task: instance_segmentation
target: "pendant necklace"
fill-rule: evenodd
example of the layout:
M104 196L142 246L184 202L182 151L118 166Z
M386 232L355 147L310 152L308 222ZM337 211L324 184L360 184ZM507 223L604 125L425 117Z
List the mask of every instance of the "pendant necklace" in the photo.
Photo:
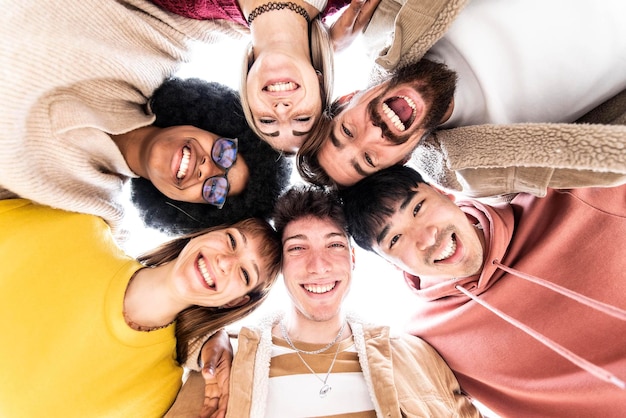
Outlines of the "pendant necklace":
M321 378L308 364L301 355L300 353L311 354L318 354L329 349L332 345L336 343L343 332L346 323L345 320L338 334L332 342L328 345L319 350L312 351L310 352L298 349L293 343L289 337L283 321L281 321L280 326L283 337L289 345L296 353L300 359L307 368L316 378L322 382L322 386L319 391L319 396L322 398L326 397L328 393L333 389L327 382L338 355L340 346L340 344L337 344L337 348L333 359L324 379Z

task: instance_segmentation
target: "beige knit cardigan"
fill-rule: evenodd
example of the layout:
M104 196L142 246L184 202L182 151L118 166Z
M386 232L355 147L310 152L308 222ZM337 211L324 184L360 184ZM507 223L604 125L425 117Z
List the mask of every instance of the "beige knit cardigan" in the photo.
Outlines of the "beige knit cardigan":
M117 238L121 238L120 227L124 212L120 197L125 180L136 175L131 171L109 134L119 134L152 124L154 117L144 106L154 90L184 62L189 60L193 40L212 44L224 36L239 38L248 30L225 21L205 21L193 20L171 14L144 0L92 0L70 1L25 0L11 3L0 16L0 101L2 108L0 115L0 198L21 197L58 208L101 216L108 222Z

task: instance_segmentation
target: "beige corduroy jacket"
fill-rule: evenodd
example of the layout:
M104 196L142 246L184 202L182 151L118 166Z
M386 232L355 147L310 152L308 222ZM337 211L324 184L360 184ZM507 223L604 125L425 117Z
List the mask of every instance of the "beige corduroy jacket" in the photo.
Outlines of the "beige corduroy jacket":
M392 336L388 327L364 324L352 315L348 319L363 373L378 417L400 418L405 417L481 417L480 413L466 396L461 393L457 380L447 365L434 349L421 339L408 335ZM230 395L227 416L235 418L254 417L264 417L269 378L272 341L271 330L283 315L278 314L265 318L257 328L241 328L238 339L238 349L231 369ZM194 372L185 384L167 417L195 417L202 402L204 387L201 374Z

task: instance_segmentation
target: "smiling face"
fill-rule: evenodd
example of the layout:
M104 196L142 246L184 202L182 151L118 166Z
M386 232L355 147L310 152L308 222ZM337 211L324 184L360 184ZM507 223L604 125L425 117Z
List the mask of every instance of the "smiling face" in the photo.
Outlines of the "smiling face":
M422 183L408 199L399 203L395 213L387 220L376 234L377 239L373 244L373 249L380 255L404 271L417 276L436 280L470 276L478 273L482 267L484 251L481 234L472 224L462 210L455 205L452 198L427 185Z
M457 75L444 65L423 59L415 63L398 69L392 78L359 94L345 97L348 102L340 113L334 116L331 133L325 143L320 147L317 157L318 164L334 182L342 186L353 185L359 180L384 168L403 162L410 154L424 136L431 132L449 116L453 108L453 99Z
M278 53L267 53L253 62L248 74L246 84L247 98L256 128L262 135L263 139L276 149L291 153L295 153L308 136L316 121L321 116L322 102L320 88L320 81L311 63L297 58Z
M409 86L400 86L392 88L386 83L348 98L350 101L341 113L335 117L329 139L322 146L318 155L319 164L330 177L339 185L348 186L377 171L403 161L414 149L426 131L422 124L429 106L417 91Z
M181 252L175 262L172 272L172 285L174 293L189 305L208 306L215 307L222 306L247 294L258 285L268 280L268 273L267 262L261 255L261 249L264 244L263 239L259 236L255 236L235 228L227 228L213 231L192 239Z
M323 220L316 217L309 216L288 223L283 234L283 252L282 273L287 290L298 313L308 319L315 321L325 321L331 319L339 314L343 300L348 293L350 287L353 265L353 254L348 238L345 233L330 220Z
M170 198L176 200L195 203L207 203L202 197L202 187L205 180L210 177L217 175L224 174L225 170L218 166L211 157L211 152L214 142L220 137L207 131L191 126L175 126L156 130L141 151L142 161L147 177L157 189ZM230 187L228 196L240 194L245 188L248 182L249 171L244 159L240 154L235 163L228 172L227 177Z

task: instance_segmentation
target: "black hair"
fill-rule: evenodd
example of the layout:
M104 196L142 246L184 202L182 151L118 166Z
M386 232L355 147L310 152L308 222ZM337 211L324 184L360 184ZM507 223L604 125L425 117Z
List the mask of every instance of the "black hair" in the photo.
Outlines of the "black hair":
M390 216L394 214L397 209L399 202L403 201L412 196L416 193L416 187L421 183L426 183L420 174L411 168L400 165L395 165L377 172L361 180L354 185L341 190L340 195L343 201L343 206L349 231L355 242L362 248L369 251L373 251L372 245L376 240L378 234Z
M195 78L187 79L171 78L163 83L154 93L148 105L157 117L153 125L162 128L183 125L191 125L224 137L238 138L238 155L242 156L249 170L249 180L243 192L235 196L228 196L222 210L208 204L184 202L171 199L160 192L148 179L136 178L131 180L131 198L144 222L148 226L172 234L188 233L210 226L233 223L245 218L253 217L268 218L279 195L288 184L291 174L291 162L278 151L274 150L265 142L255 135L246 122L237 92L224 85Z
M285 227L291 222L305 217L310 216L320 219L327 219L333 222L349 236L348 227L345 216L343 212L341 201L336 191L315 186L309 185L295 186L288 190L279 198L274 210L272 218L276 230L282 240Z

